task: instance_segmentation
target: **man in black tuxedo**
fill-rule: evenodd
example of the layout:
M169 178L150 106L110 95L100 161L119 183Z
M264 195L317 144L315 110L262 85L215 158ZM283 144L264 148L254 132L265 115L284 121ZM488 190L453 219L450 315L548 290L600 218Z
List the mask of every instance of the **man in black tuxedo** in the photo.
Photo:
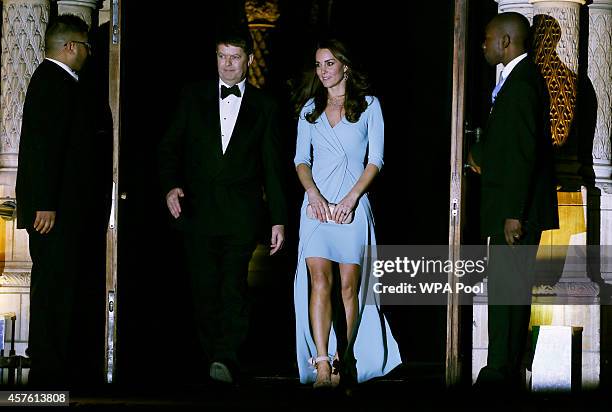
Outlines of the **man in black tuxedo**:
M160 145L160 175L168 209L184 231L186 259L191 279L197 334L206 362L210 364L210 377L216 381L233 383L239 375L238 349L246 336L248 327L247 292L248 265L265 221L271 224L271 255L280 250L284 242L284 228L287 218L282 179L281 143L275 102L261 91L246 82L247 69L253 59L252 41L247 29L219 37L216 44L217 65L219 78L214 81L198 83L184 89L176 114ZM264 191L267 203L268 215L264 201Z
M488 385L518 388L530 316L531 290L533 283L535 258L542 231L559 227L549 119L550 111L546 86L536 66L527 53L527 41L529 37L529 22L520 13L500 13L487 25L483 47L485 58L490 65L504 64L499 83L493 91L493 105L480 144L474 148L469 160L474 171L481 173L481 229L483 236L490 239L489 265L487 270L489 303L488 324L489 341L487 366L480 371L477 382L478 387Z
M104 339L105 236L110 207L110 190L112 182L112 121L103 117L95 93L90 84L78 74L91 53L86 22L73 15L61 15L49 24L45 36L46 57L32 75L25 99L19 150L16 187L17 207L17 227L27 229L32 262L30 296L30 316L28 353L31 358L30 385L41 388L74 386L80 384L103 383Z

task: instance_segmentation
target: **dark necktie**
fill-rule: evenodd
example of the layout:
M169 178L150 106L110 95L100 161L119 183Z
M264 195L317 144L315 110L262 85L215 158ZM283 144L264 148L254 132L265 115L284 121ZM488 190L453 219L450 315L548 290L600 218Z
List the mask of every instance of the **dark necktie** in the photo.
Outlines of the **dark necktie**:
M224 85L221 85L221 97L222 101L224 99L231 94L235 95L237 97L241 97L241 93L239 88L237 84L229 88Z

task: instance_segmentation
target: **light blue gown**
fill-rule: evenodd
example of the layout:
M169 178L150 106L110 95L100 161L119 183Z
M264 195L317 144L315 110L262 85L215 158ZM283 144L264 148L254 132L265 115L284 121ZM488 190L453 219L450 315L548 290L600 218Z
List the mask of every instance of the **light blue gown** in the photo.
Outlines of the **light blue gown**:
M309 200L305 194L301 210L297 269L294 284L294 301L295 305L297 360L301 383L315 382L316 372L309 362L310 358L318 355L311 332L309 317L309 279L305 258L310 257L322 257L336 262L359 264L362 268L359 302L358 330L354 346L358 383L384 375L401 363L398 345L393 337L387 321L373 298L368 284L369 274L364 273L366 254L374 253L368 247L376 245L373 215L368 197L365 193L358 203L353 222L348 224L325 223L306 217L306 208ZM359 179L368 163L375 165L380 169L383 165L384 123L379 102L375 97L367 96L368 107L354 124L343 118L333 129L324 112L313 125L306 120L304 116L313 110L314 104L312 98L304 107L299 118L295 165L303 163L311 167L313 178L319 190L329 203L339 203ZM330 357L336 353L336 337L332 326L328 348ZM370 295L366 305L366 293Z

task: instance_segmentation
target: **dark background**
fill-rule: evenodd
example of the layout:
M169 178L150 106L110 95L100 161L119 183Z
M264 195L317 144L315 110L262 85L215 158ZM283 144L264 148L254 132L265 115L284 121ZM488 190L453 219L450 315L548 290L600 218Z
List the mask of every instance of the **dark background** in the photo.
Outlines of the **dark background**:
M174 109L180 88L189 81L216 77L213 35L222 22L239 21L243 16L241 1L214 2L173 3L173 7L144 7L138 2L123 2L121 147L120 191L129 195L119 208L118 371L119 382L164 382L170 371L182 381L202 381L209 370L199 363L191 323L187 278L178 246L178 235L173 230L157 180L156 147ZM448 244L448 213L453 27L453 1L439 2L433 11L429 2L411 2L405 10L397 0L359 1L334 1L330 16L326 7L313 9L314 0L280 1L281 16L269 38L267 87L288 108L288 80L296 77L306 64L312 64L315 39L329 31L349 40L371 79L385 116L385 165L371 192L378 244ZM303 193L292 166L295 141L295 123L288 112L285 117L285 148L292 219L287 229L288 241L282 254L266 263L270 266L264 280L253 287L252 326L245 353L255 374L298 376L294 366L293 279L296 261L298 211ZM446 319L446 307L385 307L405 363L399 374L428 375L443 381ZM468 110L475 115L469 121L481 126L486 98L494 83L493 69L487 69L478 46L481 41L483 23L496 12L496 4L491 1L472 11L470 21L471 64L468 68L468 87L479 92L471 94Z

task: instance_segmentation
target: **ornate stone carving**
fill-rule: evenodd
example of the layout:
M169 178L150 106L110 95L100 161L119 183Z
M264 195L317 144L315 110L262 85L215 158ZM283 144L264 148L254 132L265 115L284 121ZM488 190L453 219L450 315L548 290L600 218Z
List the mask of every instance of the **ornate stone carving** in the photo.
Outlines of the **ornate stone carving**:
M595 135L593 145L593 158L595 163L609 164L612 157L612 151L610 142L612 129L612 83L612 0L595 2L589 6L589 33L588 56L588 76L592 83L597 97L597 117Z
M267 71L266 58L269 52L268 52L266 44L266 28L258 27L260 28L251 28L250 31L253 38L254 46L254 58L252 63L249 68L249 82L258 87L263 87L265 84L265 78Z
M597 183L596 186L598 188L604 192L604 193L609 195L612 194L612 184L608 183Z
M31 76L37 66L44 58L44 33L48 22L49 10L49 0L4 0L3 4L2 45L0 86L1 94L2 117L0 127L0 168L16 168L24 99Z
M249 70L249 82L258 87L263 87L265 84L265 78L267 74L267 69L266 58L269 53L266 42L270 30L274 28L277 21L280 15L278 5L278 0L246 0L245 5L245 9L250 30L254 43L254 58Z
M541 284L537 284L532 287L532 295L534 300L533 304L545 304L558 303L575 299L583 298L585 304L593 303L593 299L599 295L600 289L596 283L589 281L582 281L565 280L557 282L553 285ZM484 287L481 293L474 294L474 303L482 304L487 302L488 290L488 280L483 282ZM591 298L590 302L587 298Z
M30 285L31 274L28 272L5 272L0 275L0 287L29 287Z
M246 0L245 5L245 10L249 24L274 24L280 16L278 5L278 0Z
M537 3L534 9L534 39L535 59L546 81L549 90L551 107L551 129L554 145L562 146L567 140L575 113L575 107L577 87L578 53L578 26L579 20L577 7L549 7L537 6L544 3Z
M589 297L596 297L599 293L599 289L598 285L592 282L568 282L566 281L557 283L554 285L537 285L533 287L532 292L534 296L555 296L560 298Z
M534 14L546 15L555 19L559 27L559 37L556 46L556 51L559 57L566 66L576 74L578 71L578 51L579 29L579 7L543 7L537 5L545 3L536 3L534 10Z

